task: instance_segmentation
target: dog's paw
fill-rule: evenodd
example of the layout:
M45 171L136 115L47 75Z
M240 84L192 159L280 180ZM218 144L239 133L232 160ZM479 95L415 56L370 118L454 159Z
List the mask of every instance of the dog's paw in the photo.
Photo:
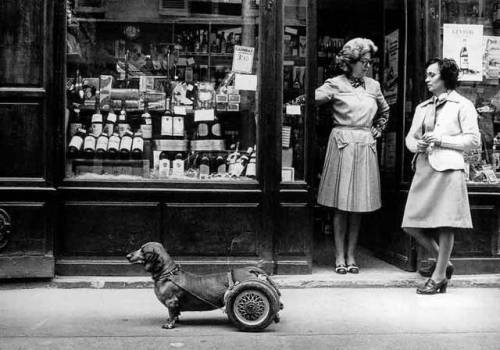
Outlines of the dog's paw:
M162 325L163 330L164 329L171 329L175 328L175 323L171 322L168 322Z

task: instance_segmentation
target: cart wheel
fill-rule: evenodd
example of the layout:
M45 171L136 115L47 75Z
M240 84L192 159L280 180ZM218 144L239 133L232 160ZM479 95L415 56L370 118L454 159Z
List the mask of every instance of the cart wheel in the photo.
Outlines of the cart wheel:
M228 297L226 307L227 314L231 322L239 329L245 331L259 331L264 329L274 320L279 309L279 298L274 290L260 281L253 280L243 282L236 286L232 292Z

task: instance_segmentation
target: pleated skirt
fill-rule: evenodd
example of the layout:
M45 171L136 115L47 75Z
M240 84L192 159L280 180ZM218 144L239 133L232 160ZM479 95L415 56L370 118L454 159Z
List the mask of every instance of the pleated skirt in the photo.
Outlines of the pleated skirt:
M381 208L380 187L380 176L377 158L376 142L368 128L356 128L336 127L331 132L321 178L317 202L321 205L351 212L370 212Z
M409 192L402 222L402 227L415 228L436 228L441 227L472 228L472 223L466 183L463 170L457 170L437 171L432 168L429 162L426 154L420 154L416 161L416 169Z

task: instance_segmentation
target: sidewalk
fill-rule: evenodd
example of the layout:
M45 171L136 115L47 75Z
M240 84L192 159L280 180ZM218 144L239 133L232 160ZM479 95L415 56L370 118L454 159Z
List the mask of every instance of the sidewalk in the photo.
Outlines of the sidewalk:
M375 257L368 251L360 249L358 259L361 269L359 275L353 274L342 275L335 273L332 266L315 266L311 275L274 275L273 280L282 288L364 288L409 287L414 288L426 279L415 272L407 272L400 269ZM12 282L6 281L0 282L0 289L47 288L87 288L104 289L127 288L150 288L154 285L151 277L146 275L138 277L121 276L117 277L99 276L77 276L73 277L59 276L50 281L16 281ZM481 287L500 288L500 274L487 274L463 275L455 274L449 286L462 288Z

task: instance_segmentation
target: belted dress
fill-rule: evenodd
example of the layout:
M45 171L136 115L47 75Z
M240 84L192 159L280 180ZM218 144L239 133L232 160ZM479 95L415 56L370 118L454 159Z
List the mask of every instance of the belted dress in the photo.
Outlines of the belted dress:
M372 125L382 132L387 122L389 107L381 91L380 85L376 80L366 77L362 79L361 84L354 84L346 75L341 75L328 80L316 90L315 97L318 104L330 102L332 107L332 115L334 126L330 134L318 193L317 202L321 205L349 212L370 212L381 208L380 177L377 155L376 141L371 132Z

